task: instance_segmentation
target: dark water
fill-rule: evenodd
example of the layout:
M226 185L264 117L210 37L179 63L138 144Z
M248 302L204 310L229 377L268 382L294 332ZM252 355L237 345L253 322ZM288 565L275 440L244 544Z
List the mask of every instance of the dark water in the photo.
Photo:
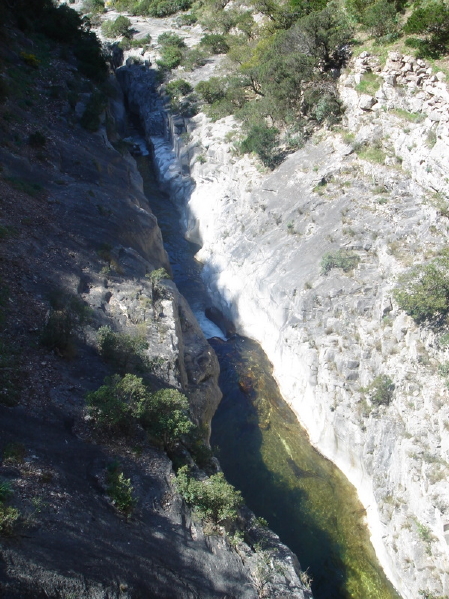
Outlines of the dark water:
M251 340L237 336L229 341L212 338L211 342L219 358L221 370L220 383L224 396L212 424L212 445L216 447L219 459L228 480L241 490L247 504L257 515L265 518L270 526L297 555L302 566L313 579L312 587L315 599L399 599L380 568L373 551L364 522L364 510L357 498L355 490L337 468L312 448L305 432L281 397L271 373L271 365L258 344ZM210 304L201 275L201 265L193 258L198 247L183 238L179 222L180 216L176 206L157 187L149 158L141 157L138 162L151 208L158 219L173 269L174 279L204 327L213 334L217 330L204 316L204 309Z

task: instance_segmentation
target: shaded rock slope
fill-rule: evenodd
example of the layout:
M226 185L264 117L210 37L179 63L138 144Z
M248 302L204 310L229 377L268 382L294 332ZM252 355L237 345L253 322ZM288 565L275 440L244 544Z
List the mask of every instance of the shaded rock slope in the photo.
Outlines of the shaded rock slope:
M196 598L269 597L310 597L299 579L297 559L269 532L258 526L253 515L243 511L241 516L248 544L238 541L234 550L226 536L206 535L174 489L172 463L164 452L150 444L143 430L136 428L131 442L94 432L84 407L86 393L97 388L115 369L98 355L98 327L107 325L116 332L142 337L146 342L145 359L152 367L148 376L154 388L172 386L187 394L193 419L207 437L211 418L220 399L217 360L184 299L171 281L156 282L147 277L156 269L170 268L155 217L151 214L135 164L114 130L123 126L123 105L118 87L97 133L88 133L78 124L94 91L58 47L40 38L30 39L12 28L6 31L0 46L0 59L9 94L0 105L0 265L2 314L0 432L0 477L14 491L7 504L21 515L13 527L0 533L0 596L6 599L126 597ZM117 463L132 485L136 508L128 519L114 508L107 491L106 472ZM69 319L66 344L40 343L56 311ZM250 547L263 541L267 549L262 556Z

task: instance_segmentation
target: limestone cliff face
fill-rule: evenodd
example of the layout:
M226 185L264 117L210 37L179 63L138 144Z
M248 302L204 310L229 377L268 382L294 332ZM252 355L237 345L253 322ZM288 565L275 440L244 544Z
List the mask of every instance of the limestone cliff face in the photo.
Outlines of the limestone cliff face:
M374 59L362 54L342 78L341 87L347 110L341 132L323 132L272 173L264 173L247 157L235 157L229 140L239 128L231 116L213 124L201 114L185 124L190 134L190 142L170 154L170 140L153 136L155 158L163 181L181 201L185 197L188 235L203 246L197 257L205 263L204 272L217 305L236 322L239 331L258 340L274 364L275 374L283 394L311 435L311 441L347 474L367 509L373 543L387 574L405 599L416 599L420 591L441 595L449 593L449 559L447 531L449 527L449 446L447 390L437 366L448 358L433 331L418 326L395 305L391 294L398 274L445 246L447 233L443 205L448 192L447 159L449 150L447 92L442 75L430 76L427 65L393 54L383 70ZM390 406L373 406L364 390L379 375L389 375L396 387ZM343 249L358 256L357 266L347 273L335 267L325 274L322 269L323 254ZM365 70L370 70L382 77L376 95L360 94L355 88ZM190 162L191 181L181 164ZM194 160L200 152L207 160Z

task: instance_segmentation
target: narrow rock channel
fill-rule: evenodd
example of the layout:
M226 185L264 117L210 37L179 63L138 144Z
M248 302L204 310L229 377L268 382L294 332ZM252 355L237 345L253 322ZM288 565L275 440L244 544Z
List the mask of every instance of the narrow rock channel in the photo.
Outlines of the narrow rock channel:
M374 553L364 521L365 511L357 498L355 490L334 465L319 454L310 444L306 433L283 400L271 373L271 365L259 345L254 341L235 335L227 341L222 331L204 315L211 303L201 273L202 266L194 257L199 247L184 238L181 229L181 215L179 207L170 196L159 189L151 159L143 138L136 134L130 139L140 146L142 154L136 158L150 206L157 218L171 262L176 284L187 300L218 355L222 372L220 384L225 397L213 421L212 444L216 447L226 476L242 492L250 508L267 520L269 525L298 556L302 566L313 579L312 591L317 599L396 599L398 595L381 570Z

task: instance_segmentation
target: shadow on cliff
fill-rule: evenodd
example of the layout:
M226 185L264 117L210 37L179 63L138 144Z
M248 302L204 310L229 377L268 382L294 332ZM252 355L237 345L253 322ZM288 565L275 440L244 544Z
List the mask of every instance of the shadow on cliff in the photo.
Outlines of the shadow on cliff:
M22 443L27 447L26 467L30 478L39 477L39 502L30 502L28 514L22 505L23 520L19 534L2 539L3 555L0 565L0 594L5 599L23 599L45 597L72 596L83 597L118 597L126 590L133 599L152 597L171 599L206 597L223 597L223 593L235 591L233 596L254 597L241 591L249 582L241 573L237 558L233 564L229 552L220 552L221 539L200 536L194 539L188 514L180 505L180 499L171 493L167 480L172 466L165 455L151 448L145 449L138 465L133 457L119 456L123 469L132 480L138 502L132 516L128 521L109 504L100 478L113 457L110 452L67 431L63 412L55 408L49 410L46 418L31 416L24 408L5 408L0 406L0 452L8 445ZM1 476L12 482L20 475L18 468L2 465L0 469ZM20 573L29 572L32 566L33 586ZM46 463L47 475L42 477L42 463Z

